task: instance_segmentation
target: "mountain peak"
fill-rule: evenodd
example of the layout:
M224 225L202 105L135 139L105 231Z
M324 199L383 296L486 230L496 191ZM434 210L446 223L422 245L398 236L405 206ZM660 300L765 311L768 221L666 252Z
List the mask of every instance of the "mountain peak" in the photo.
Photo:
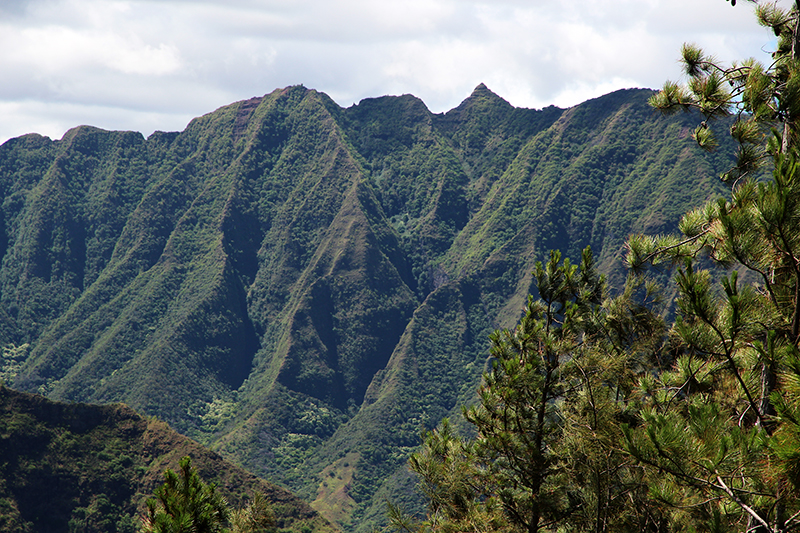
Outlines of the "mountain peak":
M479 94L488 93L494 94L485 84L481 82L472 92L472 96L475 96Z
M460 108L473 106L477 104L483 105L488 104L495 106L499 105L505 108L512 108L513 106L507 101L488 88L484 83L480 83L473 91L470 96L461 103L458 107Z
M491 90L483 83L480 83L473 91L466 101L477 98L482 99L489 99L493 100L507 102Z
M444 114L444 119L445 123L449 123L451 127L457 127L466 121L476 113L480 114L487 113L493 114L497 113L504 114L514 109L510 103L489 89L484 83L480 83L472 92L470 96L463 100L456 108L452 109Z

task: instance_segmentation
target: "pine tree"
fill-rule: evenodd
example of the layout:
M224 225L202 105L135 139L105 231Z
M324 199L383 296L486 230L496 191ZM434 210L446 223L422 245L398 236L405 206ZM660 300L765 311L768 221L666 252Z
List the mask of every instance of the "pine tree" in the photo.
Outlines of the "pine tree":
M684 88L670 82L651 102L660 109L697 108L710 119L721 114L740 112L730 131L740 144L736 166L722 177L731 184L730 200L718 199L684 216L679 226L682 236L635 237L629 240L628 264L636 271L650 264L677 263L678 314L670 333L676 360L673 368L654 379L641 380L640 391L644 405L639 426L626 428L627 450L646 468L652 484L651 499L661 504L675 530L784 532L800 526L798 463L800 440L798 384L800 380L800 176L798 166L798 118L800 114L800 85L798 55L798 2L788 11L771 4L757 6L758 22L773 29L779 43L769 68L751 59L724 69L693 46L684 46L683 57L690 83ZM695 132L695 138L706 150L715 147L711 128L705 120ZM727 273L714 285L711 272L700 267L705 257ZM763 167L772 166L771 180L757 173Z
M603 295L603 283L594 273L591 254L586 250L580 272L567 259L559 266L560 254L555 250L546 265L537 264L535 271L540 300L530 299L525 313L516 329L496 332L491 336L493 367L479 391L480 404L465 411L465 418L476 427L480 437L475 441L475 452L498 486L497 495L511 523L532 533L564 512L563 493L547 483L556 460L552 452L554 441L559 440L560 422L555 401L563 396L566 383L562 376L564 362L579 346L583 323L582 314L599 304Z
M180 470L179 475L169 469L164 472L165 482L154 492L155 498L147 501L147 515L143 518L142 533L221 533L229 531L226 527L230 518L230 511L224 498L216 491L215 486L204 483L191 463L189 456L182 458L179 464Z
M277 530L275 517L271 507L262 493L256 493L246 506L231 513L231 533L273 533Z
M694 110L700 111L704 119L693 132L693 137L702 148L713 151L718 145L711 123L716 118L730 116L736 117L729 132L739 144L735 167L721 177L731 184L744 177L749 177L778 153L787 153L790 147L797 144L800 115L800 62L800 34L798 30L798 14L800 10L800 0L794 0L792 9L783 10L775 3L756 4L756 16L759 24L771 29L777 38L777 47L772 55L773 61L768 67L752 58L725 67L694 44L683 44L681 58L688 81L684 86L671 81L666 82L662 90L651 98L650 105L666 113Z
M800 272L800 178L795 147L788 154L776 153L773 180L764 184L747 179L734 190L730 201L717 201L685 216L681 224L685 237L668 246L659 238L638 237L630 242L629 260L634 264L644 256L655 263L669 257L683 262L676 276L678 314L671 333L677 358L673 370L663 373L656 382L643 384L641 394L649 399L648 409L643 413L644 427L628 433L629 451L661 477L655 497L679 512L681 522L696 529L699 520L710 530L758 529L780 532L800 523L790 512L800 511L795 493L798 487L787 469L793 468L789 459L798 448L798 411L794 385L800 378L798 343ZM715 288L711 273L697 265L703 253L720 266L739 268L722 277ZM739 279L745 275L757 281L745 284Z
M514 329L497 331L491 337L492 367L479 391L479 403L462 411L478 435L470 440L457 436L448 422L426 436L422 450L411 457L410 466L420 477L420 486L428 501L428 519L418 524L392 507L390 514L395 529L409 531L535 531L555 529L589 531L658 531L661 521L643 504L644 488L641 476L621 449L619 420L631 416L637 405L632 396L636 376L651 372L664 324L646 300L635 303L638 296L652 297L652 292L633 281L619 297L608 298L604 280L595 272L591 251L585 249L579 269L554 251L546 265L537 264L534 274L538 285L539 299L530 298L519 324Z
M640 378L653 375L663 364L661 360L665 327L663 319L655 310L661 309L660 291L654 286L645 287L638 278L630 278L626 284L623 293L614 298L607 299L591 318L593 328L586 328L582 345L565 367L564 377L569 384L558 408L563 427L558 449L560 474L552 480L567 489L572 508L559 525L561 531L623 532L628 531L662 531L664 522L659 510L648 504L646 482L642 471L620 445L624 441L621 424L635 419L640 409L640 403L635 393L635 385Z

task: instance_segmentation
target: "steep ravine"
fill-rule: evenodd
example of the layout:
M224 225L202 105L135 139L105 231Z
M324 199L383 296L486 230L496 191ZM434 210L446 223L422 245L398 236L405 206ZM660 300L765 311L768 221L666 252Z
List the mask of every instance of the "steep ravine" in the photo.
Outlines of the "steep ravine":
M587 244L614 285L624 278L619 251L631 231L669 231L686 209L722 191L716 176L728 163L722 156L697 151L679 134L695 126L691 115L662 117L647 107L648 90L619 91L572 108L518 109L481 84L460 106L436 115L413 95L367 99L345 110L322 93L297 86L226 106L192 121L183 132L142 135L80 126L57 141L31 134L0 145L0 343L7 348L0 370L13 387L71 401L123 403L157 417L255 473L300 493L348 531L367 531L383 520L384 497L414 507L413 483L404 466L421 433L471 398L486 363L488 332L514 323L530 290L532 266L555 247L574 260Z

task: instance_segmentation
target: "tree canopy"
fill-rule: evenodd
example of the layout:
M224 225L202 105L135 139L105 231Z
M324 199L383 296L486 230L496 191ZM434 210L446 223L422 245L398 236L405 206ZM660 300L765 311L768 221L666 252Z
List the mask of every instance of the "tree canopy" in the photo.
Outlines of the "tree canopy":
M597 530L658 530L659 515L640 503L646 493L643 476L622 448L623 435L620 421L633 419L638 408L635 381L648 375L661 351L665 323L655 311L660 300L653 288L632 277L621 295L609 297L604 279L596 273L590 249L585 250L579 267L553 251L547 264L538 263L535 272L540 298L530 299L519 325L492 334L492 367L479 391L479 404L463 408L464 418L475 428L476 436L467 440L457 435L448 421L426 436L422 450L411 457L410 466L418 475L429 504L427 520L415 523L394 508L391 515L396 526L425 531L482 531Z
M226 500L215 490L215 486L204 483L192 465L190 456L181 458L179 474L167 468L164 474L165 482L154 492L155 498L147 501L147 514L143 520L142 533L182 533L186 532L209 533L219 533L227 531L226 526L230 518L230 512Z
M178 474L168 468L164 474L165 481L154 493L155 498L147 500L147 513L142 519L141 533L271 533L276 532L274 515L269 504L262 494L256 493L248 505L240 509L232 510L223 496L218 493L214 484L206 484L192 465L191 458L187 456L181 459Z
M486 373L477 404L462 412L471 429L462 437L448 420L425 437L423 448L409 461L429 502L427 516L415 521L392 506L390 512L395 528L413 531L520 531L787 532L800 528L800 207L800 77L799 1L786 10L775 4L758 4L755 16L778 37L772 63L766 66L752 59L724 67L693 44L682 48L687 84L668 82L650 103L665 112L696 109L703 117L693 137L704 150L716 149L713 119L733 115L730 132L738 145L734 167L721 176L730 186L730 196L710 201L681 218L679 235L632 235L627 244L628 282L620 295L611 297L594 271L590 252L586 250L578 270L556 252L534 272L540 298L530 300L517 327L492 335L491 370ZM653 269L674 269L673 301L664 307L647 275Z

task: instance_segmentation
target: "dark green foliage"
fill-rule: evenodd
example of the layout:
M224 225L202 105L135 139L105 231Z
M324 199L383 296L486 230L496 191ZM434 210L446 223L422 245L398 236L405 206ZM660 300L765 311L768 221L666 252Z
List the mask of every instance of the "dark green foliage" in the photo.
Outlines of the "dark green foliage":
M629 261L638 268L643 262L682 261L676 277L678 314L671 332L678 356L673 367L641 385L647 399L639 428L624 428L628 452L644 465L653 481L652 497L667 509L676 529L712 531L739 530L783 531L796 527L800 501L796 498L798 481L793 463L797 443L797 384L800 369L797 365L800 336L800 276L796 267L798 204L798 171L796 147L790 147L788 154L773 153L774 177L768 184L746 179L732 191L732 201L718 200L687 214L681 222L682 237L634 238L630 245ZM700 267L696 258L705 251L714 263L737 267L714 284L712 274ZM740 279L740 271L754 277L752 284Z
M164 472L164 484L156 489L154 493L155 498L147 500L147 514L143 522L142 533L220 533L229 531L224 527L229 523L231 513L226 501L216 490L215 486L204 483L191 464L191 458L187 456L181 459L179 475L169 469Z
M0 385L0 531L40 532L131 533L139 531L146 498L150 496L163 476L164 469L176 467L181 454L191 454L200 466L202 476L216 481L218 488L214 498L224 497L239 509L235 515L243 525L265 525L267 517L286 531L333 531L332 527L296 497L241 470L157 421L143 418L127 407L120 405L100 406L52 402L40 396L21 393ZM195 471L187 488L199 490ZM246 500L260 504L255 507L245 506ZM245 528L238 531L260 531Z
M412 96L376 98L345 109L316 91L294 86L228 106L192 121L184 132L142 135L80 127L56 141L33 135L14 139L0 147L0 340L3 350L0 373L11 386L61 399L97 402L120 401L157 416L251 469L301 492L321 508L343 510L336 518L348 528L366 530L382 520L384 494L410 495L412 482L402 467L423 432L472 398L485 366L489 331L516 323L533 285L531 271L549 247L575 258L588 243L596 250L598 267L619 288L625 275L618 254L629 232L673 230L680 214L721 187L714 176L729 164L716 155L688 151L678 137L694 125L694 116L662 118L645 106L651 90L620 91L570 109L517 109L481 85L458 108L437 116ZM319 474L327 469L342 478L343 491L327 490Z
M635 418L639 403L633 390L636 379L653 376L665 331L662 318L653 311L653 294L632 277L621 295L609 299L604 279L596 272L591 252L585 249L579 269L554 251L546 266L538 262L534 272L539 299L530 298L525 313L515 328L495 331L491 337L492 366L478 391L478 404L463 408L463 418L473 427L469 439L458 435L446 418L438 429L426 433L421 451L413 454L408 464L419 476L419 486L428 503L426 518L420 522L392 503L389 515L394 529L412 532L459 531L661 531L661 514L646 502L646 485L630 458L622 451L623 431L619 422Z
M55 404L0 388L0 454L3 458L0 494L8 507L2 519L18 525L20 531L84 531L135 532L134 519L138 482L143 473L139 450L130 447L130 443L140 439L147 426L130 410L117 406L101 409L78 405L73 407Z
M789 11L772 4L757 7L758 22L772 28L779 41L768 68L752 60L723 68L691 44L683 47L683 61L690 81L685 89L669 83L651 102L667 111L682 107L697 107L709 118L738 108L745 112L730 130L740 145L735 166L721 177L731 184L730 199L718 198L686 214L680 222L680 236L636 237L629 241L628 263L635 269L671 262L681 265L676 277L678 314L670 333L677 357L671 369L640 383L645 403L637 427L625 427L626 450L638 461L651 481L651 499L662 506L673 530L782 532L797 529L800 512L796 469L798 354L800 339L800 272L798 265L799 180L797 111L798 49L796 41L800 15L797 2ZM695 140L707 149L716 143L705 122L696 130ZM715 283L713 273L702 268L701 257L730 270ZM772 178L759 177L755 171L762 165L772 166ZM773 134L763 134L769 126Z

